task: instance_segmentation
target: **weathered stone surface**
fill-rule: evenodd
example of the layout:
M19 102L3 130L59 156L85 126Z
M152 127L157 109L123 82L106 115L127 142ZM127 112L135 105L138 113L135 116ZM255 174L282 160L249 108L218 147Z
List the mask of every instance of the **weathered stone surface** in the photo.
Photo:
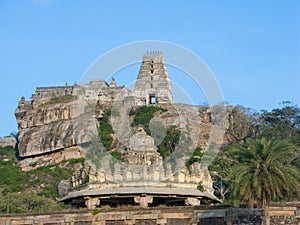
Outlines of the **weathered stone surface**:
M191 206L199 206L200 204L200 200L196 198L186 198L185 200L185 204Z
M57 151L51 152L46 155L40 155L28 157L21 160L20 160L18 164L20 165L23 171L28 171L34 169L32 168L37 168L43 166L51 165L57 163L58 163L64 160L68 160L76 158L81 158L82 156L79 146L73 146L71 147L65 148L59 151Z
M146 195L148 196L135 196L134 199L135 203L138 203L141 207L142 208L147 208L149 203L152 203L153 201L153 196Z
M1 147L10 146L15 147L16 143L16 139L13 137L2 137L4 138L0 138L0 145Z
M137 81L135 85L134 96L139 98L138 105L142 105L172 103L173 99L171 89L170 82L166 68L163 61L163 56L161 52L151 52L149 53L144 53L143 57L143 61L139 72Z
M94 118L84 115L86 116L79 117L74 120L70 120L56 121L55 123L42 125L43 126L33 127L28 128L20 130L19 141L19 153L21 157L25 157L32 156L64 149L65 148L86 143L90 141L92 136L96 134L96 128Z
M69 180L63 180L59 182L58 187L58 192L59 196L63 196L67 195L70 191L71 187L71 184Z
M96 197L85 197L85 205L86 205L88 209L95 209L96 207L96 206L100 205L100 199Z
M242 224L263 225L265 220L263 211L260 209L244 209L212 207L205 209L206 208L184 207L170 207L172 208L145 209L132 209L127 211L121 210L117 210L101 212L96 215L92 215L91 211L85 213L81 212L60 212L45 214L36 214L32 215L28 214L0 215L0 225L13 224L17 225L32 224L91 224L95 225L120 224L128 225L139 224L182 225L186 224L188 225L192 224L203 225L217 224L240 225ZM287 224L296 225L298 224L294 216L282 216L280 217L271 217L270 221L270 225L278 225ZM208 213L212 211L215 215ZM282 211L285 211L283 206ZM272 207L270 209L272 212Z

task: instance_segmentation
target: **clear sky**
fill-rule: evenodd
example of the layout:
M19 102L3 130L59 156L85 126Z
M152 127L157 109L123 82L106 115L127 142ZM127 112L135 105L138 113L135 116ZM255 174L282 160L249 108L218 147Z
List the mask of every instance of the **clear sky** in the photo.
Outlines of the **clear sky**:
M278 107L280 102L289 100L300 106L300 0L281 0L207 1L139 1L55 0L1 0L0 5L0 58L1 78L0 99L0 137L17 130L14 111L21 96L29 98L37 86L46 86L71 84L79 82L84 72L93 61L111 49L129 42L145 40L160 40L172 42L187 48L197 54L210 68L214 73L222 89L225 100L231 104L238 104L258 110ZM172 80L173 72L177 72L170 67L169 74ZM134 71L134 77L138 71Z

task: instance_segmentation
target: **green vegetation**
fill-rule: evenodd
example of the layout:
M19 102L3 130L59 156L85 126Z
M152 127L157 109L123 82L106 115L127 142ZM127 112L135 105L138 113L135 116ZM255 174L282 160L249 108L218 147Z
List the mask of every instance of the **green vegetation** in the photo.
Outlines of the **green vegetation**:
M44 186L38 194L41 196L44 196L50 198L55 198L59 197L58 195L57 188L58 184L61 180L65 180L70 178L71 176L71 170L67 168L60 167L59 165L48 165L50 166L46 166L40 167L32 171L27 172L32 176L30 177L35 177L35 179L33 179L31 183L35 183L36 184L30 187L34 187L39 188L37 187Z
M69 163L73 164L80 163L83 165L85 160L85 158L76 158L78 159L73 159L69 160Z
M104 115L103 113L103 117L101 118L99 130L99 137L102 143L106 149L110 149L113 142L113 139L112 134L114 133L112 127L110 123L109 118L111 114L111 110L107 109L106 108Z
M6 147L4 148L0 147L1 160L0 163L0 186L2 190L2 193L5 194L11 191L12 192L19 192L24 190L24 186L23 184L27 182L29 178L29 175L22 172L20 167L16 165L16 160L14 154L14 149L11 147Z
M270 112L263 110L261 115L260 115L258 123L259 123L259 132L261 136L268 138L273 138L290 140L290 141L299 146L300 146L300 108L294 105L290 101L286 101L280 104L284 107L278 109L274 109Z
M205 187L204 189L203 184L204 183L200 182L197 187L198 190L202 192L205 192Z
M237 205L241 202L247 202L248 206L252 207L255 205L263 207L267 206L273 201L289 201L298 200L300 193L300 156L299 152L300 146L300 109L289 102L283 102L281 108L275 109L269 112L264 110L260 113L247 111L247 116L243 116L239 115L239 118L244 118L242 128L236 129L243 129L244 134L236 138L237 141L225 147L220 153L209 168L211 172L214 182L215 194L228 203L233 203Z
M95 208L92 213L92 215L98 215L96 214L100 213L100 209L96 208Z
M150 135L151 133L149 126L150 120L154 117L154 113L159 111L164 112L168 111L167 110L163 108L154 106L142 106L131 110L129 115L134 117L132 124L132 126L136 126L140 125L143 126L147 134Z
M171 126L167 128L167 130L166 135L160 145L158 145L158 151L163 158L169 157L175 150L176 147L180 139L181 132L180 131L176 126Z
M111 154L116 160L121 161L122 157L122 153L118 151L114 150L116 151L112 151Z
M36 194L28 193L10 193L4 196L0 196L0 214L19 213L27 213L48 212L58 211L66 208L63 204L60 204L51 199L42 197Z
M15 157L15 153L13 147L0 147L0 185L1 189L0 200L0 213L4 213L8 212L12 213L19 212L35 212L45 210L59 209L58 204L52 200L58 197L57 188L59 181L70 178L71 174L70 169L65 168L55 165L44 166L31 171L25 172L17 165L17 161ZM11 197L12 201L6 201ZM19 197L20 203L16 202ZM28 202L28 206L23 205Z
M253 207L255 200L259 207L264 207L269 204L273 200L281 199L289 196L300 190L299 178L300 174L298 170L291 163L299 154L296 150L294 145L288 141L262 138L257 138L253 139L246 139L246 141L242 143L236 143L230 146L226 150L226 155L233 160L233 165L230 169L229 175L227 179L232 183L233 196L235 205L237 205L242 201L246 201L250 207Z
M65 95L63 96L51 98L49 102L44 103L39 106L41 107L47 105L59 103L66 103L74 101L74 96L72 95Z
M186 164L185 164L188 169L190 169L190 167L193 163L197 162L200 163L203 156L204 155L202 151L201 147L197 147L194 151L190 159L188 160L187 160Z

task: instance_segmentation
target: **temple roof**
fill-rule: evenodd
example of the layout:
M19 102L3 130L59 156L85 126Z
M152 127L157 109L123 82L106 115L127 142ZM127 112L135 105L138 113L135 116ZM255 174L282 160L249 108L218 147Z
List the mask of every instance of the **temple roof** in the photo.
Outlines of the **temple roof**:
M219 202L221 201L213 195L206 192L202 192L197 189L190 189L174 187L152 187L148 186L140 187L134 187L130 186L132 187L113 187L101 189L93 189L91 190L87 189L70 192L68 195L61 199L60 200L60 201L64 201L75 198L87 196L96 196L101 198L101 196L106 197L104 196L117 195L132 195L147 194L161 196L166 196L189 197L204 197L215 200Z

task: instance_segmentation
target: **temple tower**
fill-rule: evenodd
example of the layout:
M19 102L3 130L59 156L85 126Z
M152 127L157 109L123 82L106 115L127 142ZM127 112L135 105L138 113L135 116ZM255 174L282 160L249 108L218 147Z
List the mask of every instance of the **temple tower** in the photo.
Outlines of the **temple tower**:
M169 103L173 102L171 89L170 82L166 68L164 64L162 52L145 52L143 56L143 60L139 72L137 80L135 85L134 96L140 100L137 104L142 105L149 105Z

